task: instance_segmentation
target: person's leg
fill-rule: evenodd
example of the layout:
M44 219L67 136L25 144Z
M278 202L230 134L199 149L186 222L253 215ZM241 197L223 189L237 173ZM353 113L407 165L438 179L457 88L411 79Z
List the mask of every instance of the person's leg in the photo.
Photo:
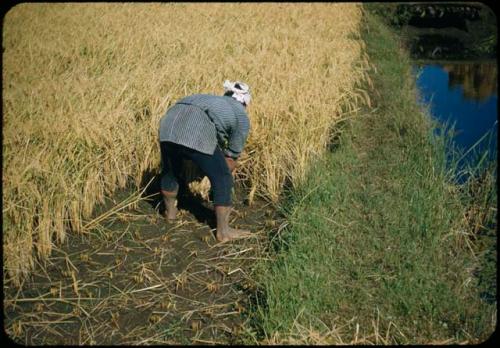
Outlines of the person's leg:
M229 219L232 208L231 199L231 194L233 186L233 179L223 154L218 146L213 155L208 155L200 153L196 151L189 152L189 156L194 163L199 166L202 171L207 175L210 181L213 192L213 199L215 210L217 225L217 239L222 242L228 241L233 239L245 237L249 235L249 231L245 230L236 229L229 227Z
M228 206L216 205L215 209L217 224L217 239L221 242L225 242L231 240L240 238L244 238L250 236L250 231L241 229L236 229L229 226L229 219L232 208L232 206Z
M165 142L160 142L161 158L161 191L166 209L165 216L168 221L173 221L176 217L178 211L176 205L176 199L179 187L175 174L175 166L178 166L180 161L178 157L178 154L171 143Z

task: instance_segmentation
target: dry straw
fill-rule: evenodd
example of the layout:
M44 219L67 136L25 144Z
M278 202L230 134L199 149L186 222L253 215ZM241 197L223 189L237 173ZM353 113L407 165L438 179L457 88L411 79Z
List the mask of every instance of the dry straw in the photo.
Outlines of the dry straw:
M17 286L34 265L34 257L47 258L55 243L63 241L68 230L85 233L95 206L130 181L140 184L144 171L157 169L159 165L157 130L159 119L176 99L191 93L221 93L224 79L238 79L247 82L253 90L253 104L249 108L252 130L238 175L247 180L250 202L257 195L272 201L277 201L285 181L297 185L304 176L309 165L324 151L331 129L342 116L341 106L354 111L358 99L365 96L354 86L366 76L367 60L363 53L363 43L357 38L362 14L359 4L346 3L254 4L165 3L149 4L72 3L32 4L15 5L5 16L3 31L3 137L3 221L4 275Z

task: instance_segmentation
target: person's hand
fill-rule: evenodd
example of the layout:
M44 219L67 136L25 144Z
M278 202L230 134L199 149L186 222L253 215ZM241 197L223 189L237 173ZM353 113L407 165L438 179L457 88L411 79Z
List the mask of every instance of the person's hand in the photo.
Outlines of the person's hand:
M236 167L236 160L233 159L229 157L226 157L226 162L231 173L233 173Z

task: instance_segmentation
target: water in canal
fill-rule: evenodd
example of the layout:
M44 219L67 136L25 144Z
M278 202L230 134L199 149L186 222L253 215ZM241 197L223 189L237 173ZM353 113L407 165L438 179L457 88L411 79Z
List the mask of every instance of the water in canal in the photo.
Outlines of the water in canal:
M432 116L444 125L453 126L452 142L459 154L458 169L462 170L469 166L474 167L484 157L483 161L496 159L498 130L498 120L497 105L498 101L497 82L497 70L496 61L482 62L462 62L458 61L442 63L431 61L415 64L416 79L422 102L428 105ZM459 177L461 182L468 176L464 175Z
M414 13L402 31L405 42L414 61L414 70L421 103L427 105L432 117L447 127L453 127L451 134L451 144L447 155L457 161L457 181L462 182L469 176L463 174L463 170L490 162L497 159L498 113L497 109L498 97L497 86L498 82L496 50L497 42L497 28L496 17L489 7L476 5L464 10L460 4L434 5L421 13Z

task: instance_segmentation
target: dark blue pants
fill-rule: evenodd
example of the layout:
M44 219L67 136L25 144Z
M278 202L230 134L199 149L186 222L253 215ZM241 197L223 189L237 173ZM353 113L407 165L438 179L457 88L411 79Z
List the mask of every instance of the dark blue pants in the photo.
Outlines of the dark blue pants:
M174 191L178 190L183 158L193 161L209 179L213 193L213 201L214 205L223 206L231 206L231 195L233 184L233 180L232 175L228 167L223 153L219 147L217 146L213 155L208 155L175 143L167 142L160 142L161 156L161 189L165 191Z

